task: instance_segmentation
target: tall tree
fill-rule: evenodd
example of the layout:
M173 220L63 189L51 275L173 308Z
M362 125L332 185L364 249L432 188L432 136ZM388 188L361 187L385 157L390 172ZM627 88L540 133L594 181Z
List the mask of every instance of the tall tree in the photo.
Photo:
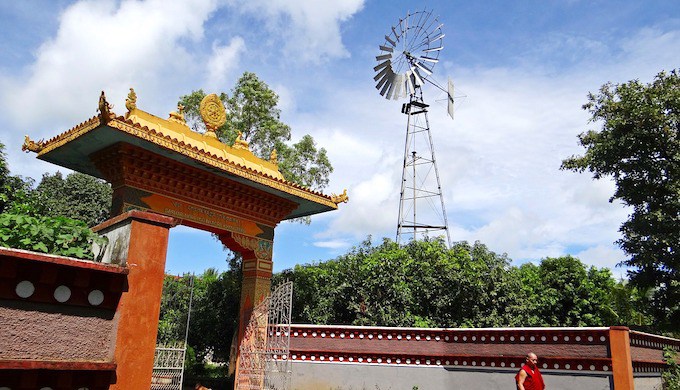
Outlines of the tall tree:
M98 224L109 218L112 196L112 190L109 184L97 178L78 172L70 173L64 178L60 171L53 174L45 173L35 190L35 195L39 201L38 213L47 216L63 216L85 222L90 227Z
M27 214L37 216L36 210L38 203L32 194L34 181L30 178L26 179L20 176L11 175L4 151L5 145L0 142L0 213L10 212L16 214Z
M308 135L303 136L299 142L289 145L291 134L291 128L280 120L280 110L277 106L279 99L278 95L253 73L245 72L231 91L230 96L223 92L219 95L227 110L227 123L217 130L218 138L227 144L232 145L240 131L243 140L247 141L254 154L261 158L268 160L275 149L278 156L280 170L287 180L319 191L327 186L329 174L334 171L324 148L318 148L313 138ZM197 131L205 130L200 117L199 107L201 100L207 95L200 89L181 97L179 103L185 107L185 116L192 128Z
M590 171L595 179L612 177L616 185L616 190L610 201L619 200L632 208L632 213L619 229L623 236L617 242L630 258L623 263L634 268L630 272L631 282L642 289L649 288L654 289L651 302L655 317L669 328L680 329L680 142L679 134L680 118L680 74L675 70L669 73L662 72L657 75L652 83L646 84L637 80L615 85L609 83L602 86L598 94L588 94L588 102L582 107L591 114L591 121L602 125L599 130L591 130L578 136L580 143L586 150L584 155L571 157L563 161L562 168L579 172Z

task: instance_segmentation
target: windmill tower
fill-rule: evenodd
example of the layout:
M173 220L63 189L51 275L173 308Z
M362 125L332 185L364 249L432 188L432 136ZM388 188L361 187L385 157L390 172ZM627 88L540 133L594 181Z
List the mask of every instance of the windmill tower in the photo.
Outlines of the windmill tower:
M450 236L441 185L430 128L428 116L429 105L424 100L422 87L426 81L447 94L449 116L453 117L453 84L450 79L446 90L434 81L432 77L434 65L439 62L439 56L442 49L444 34L441 29L443 25L431 11L424 10L409 13L394 26L385 37L384 43L379 46L381 52L376 58L378 65L374 67L376 86L380 94L387 99L397 100L403 98L408 98L408 102L402 105L401 112L407 116L407 120L396 241L399 243L407 240L446 235L446 243L450 246Z

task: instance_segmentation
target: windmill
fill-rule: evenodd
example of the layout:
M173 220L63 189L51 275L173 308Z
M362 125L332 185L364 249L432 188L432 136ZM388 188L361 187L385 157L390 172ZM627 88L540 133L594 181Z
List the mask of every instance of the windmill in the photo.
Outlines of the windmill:
M432 77L434 65L438 63L443 44L444 35L441 24L431 11L424 10L409 13L390 29L380 49L380 53L376 58L378 65L374 67L376 87L381 95L389 100L408 98L408 102L402 105L401 112L407 115L407 122L396 241L400 242L407 238L417 239L445 232L447 245L451 243L441 186L430 129L428 117L428 104L424 101L422 87L426 81L447 94L448 115L453 119L453 83L449 78L447 90L440 86Z

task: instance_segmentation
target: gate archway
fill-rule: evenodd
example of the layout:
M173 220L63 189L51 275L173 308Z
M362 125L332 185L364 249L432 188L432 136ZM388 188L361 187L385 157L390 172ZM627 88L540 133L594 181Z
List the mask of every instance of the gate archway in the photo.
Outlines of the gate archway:
M169 228L181 224L215 233L226 246L242 255L243 279L238 340L240 345L252 309L269 295L273 267L272 254L275 227L282 221L337 209L339 203L347 201L346 192L339 196L328 196L286 181L280 172L275 157L267 161L256 157L249 149L247 142L238 139L233 146L222 144L213 133L225 116L224 108L215 95L209 95L201 105L201 114L208 130L205 134L194 132L185 123L181 108L164 119L137 108L137 95L131 90L125 105L128 111L124 116L116 116L102 91L98 106L98 115L48 140L33 141L27 136L22 149L37 153L38 158L70 169L104 179L113 186L112 219L95 228L110 238L110 245L106 248L105 261L116 262L129 267L128 290L121 300L115 356L118 363L116 389L146 388L150 385L154 351L147 346L155 344L156 330Z

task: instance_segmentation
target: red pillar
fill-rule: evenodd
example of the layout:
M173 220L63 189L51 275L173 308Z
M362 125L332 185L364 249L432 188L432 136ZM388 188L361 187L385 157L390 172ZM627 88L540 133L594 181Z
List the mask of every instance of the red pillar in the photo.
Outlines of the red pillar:
M150 389L154 358L169 232L170 228L176 224L173 218L152 213L137 211L131 211L113 218L92 229L110 238L104 261L126 265L129 269L127 292L122 295L116 314L117 326L117 333L114 357L117 364L116 382L110 389Z
M622 326L614 326L609 329L610 352L610 356L612 360L612 369L614 386L614 390L634 390L634 384L632 362L630 347L629 328Z

